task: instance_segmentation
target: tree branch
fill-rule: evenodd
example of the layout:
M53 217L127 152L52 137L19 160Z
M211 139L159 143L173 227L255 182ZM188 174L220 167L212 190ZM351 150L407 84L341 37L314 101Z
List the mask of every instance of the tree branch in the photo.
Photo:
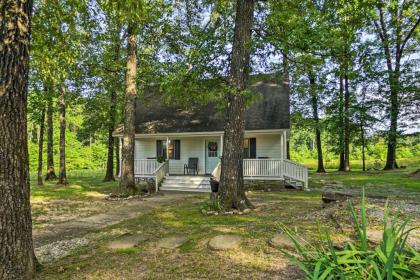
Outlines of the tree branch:
M399 52L399 56L402 57L403 51L405 47L406 44L413 34L415 30L420 23L420 17L419 17L416 22L412 27L403 41L403 44L402 42L401 47Z

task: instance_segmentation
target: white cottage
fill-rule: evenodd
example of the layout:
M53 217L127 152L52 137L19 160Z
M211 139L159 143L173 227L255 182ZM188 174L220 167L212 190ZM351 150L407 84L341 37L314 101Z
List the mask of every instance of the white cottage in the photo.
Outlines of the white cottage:
M135 166L135 177L140 178L155 178L157 189L164 190L191 191L210 191L209 179L211 175L218 176L220 169L220 159L223 155L223 136L224 114L216 104L212 103L205 105L190 106L187 110L177 106L169 106L162 101L161 94L154 92L148 92L136 105ZM252 86L256 96L255 100L246 112L243 168L245 180L284 180L289 184L298 188L307 189L308 185L307 167L287 159L287 147L290 134L290 114L289 95L277 84L270 82L258 82ZM115 131L114 136L122 139L121 129ZM189 164L192 169L185 168Z

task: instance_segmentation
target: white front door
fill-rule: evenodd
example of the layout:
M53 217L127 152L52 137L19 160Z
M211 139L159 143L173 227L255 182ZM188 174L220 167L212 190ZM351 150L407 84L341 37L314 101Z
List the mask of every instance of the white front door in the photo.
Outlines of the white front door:
M219 153L220 149L219 144L217 138L213 139L207 139L205 142L205 152L206 150L205 157L205 168L206 174L211 174L216 167L219 161Z

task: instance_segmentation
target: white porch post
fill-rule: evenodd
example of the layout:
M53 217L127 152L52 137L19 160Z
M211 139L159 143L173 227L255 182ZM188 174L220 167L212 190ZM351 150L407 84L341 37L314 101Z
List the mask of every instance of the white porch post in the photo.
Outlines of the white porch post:
M166 137L166 159L169 160L169 137Z
M220 156L219 154L220 158L223 154L223 133L220 137Z
M283 149L284 143L284 135L282 132L280 135L280 140L281 144L280 142L281 148L281 159L284 159L284 147Z
M283 159L287 159L287 133L285 129L283 132L283 139L284 137L283 144Z

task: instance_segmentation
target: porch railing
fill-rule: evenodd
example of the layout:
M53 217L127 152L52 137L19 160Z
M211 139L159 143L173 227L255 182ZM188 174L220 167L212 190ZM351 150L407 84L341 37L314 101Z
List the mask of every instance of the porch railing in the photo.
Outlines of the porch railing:
M294 180L302 182L305 190L308 188L308 168L304 165L288 160L284 159L243 159L243 173L244 177L253 178L259 178L263 179L268 177L275 178L279 177L282 178L287 177Z
M159 185L160 183L165 177L169 172L169 163L168 161L164 161L166 162L161 163L158 167L153 173L155 178L155 184L156 192L158 192Z
M243 169L244 177L282 177L283 174L282 169L282 159L243 159Z
M134 161L134 171L135 175L139 176L143 176L152 175L157 168L162 164L156 161L156 159L138 159Z

